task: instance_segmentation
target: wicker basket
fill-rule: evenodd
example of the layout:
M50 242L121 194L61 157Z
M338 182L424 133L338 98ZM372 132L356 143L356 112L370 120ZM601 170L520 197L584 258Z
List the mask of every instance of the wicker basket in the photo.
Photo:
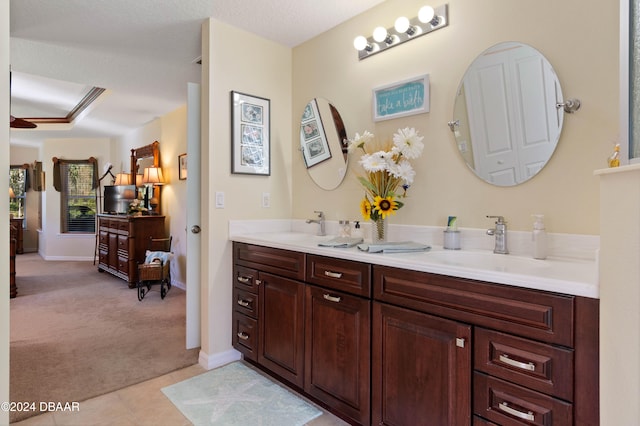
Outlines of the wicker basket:
M164 265L160 263L140 264L138 267L138 279L141 281L159 281L164 279L168 276L169 272L169 262L166 262Z

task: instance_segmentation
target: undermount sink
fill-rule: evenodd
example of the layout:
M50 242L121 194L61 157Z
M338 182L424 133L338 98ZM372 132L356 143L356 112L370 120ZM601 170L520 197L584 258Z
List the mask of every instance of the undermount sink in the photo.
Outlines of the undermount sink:
M434 251L428 252L426 258L444 264L459 267L463 267L504 271L539 269L547 266L545 262L546 261L523 257L510 255L497 254L487 251L442 250L444 251Z

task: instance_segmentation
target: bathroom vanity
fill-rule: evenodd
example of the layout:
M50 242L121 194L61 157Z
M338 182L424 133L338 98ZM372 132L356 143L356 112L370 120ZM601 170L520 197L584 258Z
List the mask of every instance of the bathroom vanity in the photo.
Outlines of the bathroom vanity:
M255 235L233 237L233 346L249 360L353 424L436 425L502 424L507 425L598 425L599 416L598 393L598 300L580 287L573 295L569 281L559 286L562 292L542 289L555 279L547 274L559 265L541 264L548 276L539 278L513 273L506 266L485 274L506 282L493 282L472 277L481 272L442 261L450 255L441 251L401 254L371 254L352 249L319 248L316 243L282 235L274 239Z

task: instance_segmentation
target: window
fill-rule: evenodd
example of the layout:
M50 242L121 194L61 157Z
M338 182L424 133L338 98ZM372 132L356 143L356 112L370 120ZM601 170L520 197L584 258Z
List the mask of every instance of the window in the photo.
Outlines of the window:
M9 185L12 192L13 192L14 198L10 198L10 214L12 214L14 218L23 218L23 227L25 226L26 212L25 206L27 183L27 169L23 166L10 166Z
M60 171L61 217L61 233L95 233L96 195L96 191L94 187L96 162L88 160L82 160L78 161L60 161Z

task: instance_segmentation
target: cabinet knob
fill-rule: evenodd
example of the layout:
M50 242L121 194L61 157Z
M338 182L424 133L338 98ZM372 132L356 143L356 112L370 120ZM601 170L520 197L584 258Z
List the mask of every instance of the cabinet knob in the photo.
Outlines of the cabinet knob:
M250 302L242 299L238 299L240 300L237 300L237 304L243 307L248 307L250 306Z
M247 340L249 339L249 335L243 332L238 332L236 336L242 340Z
M456 346L462 348L466 347L465 346L465 339L463 338L456 338Z
M237 276L237 280L240 282L245 284L250 282L250 277L241 276Z

